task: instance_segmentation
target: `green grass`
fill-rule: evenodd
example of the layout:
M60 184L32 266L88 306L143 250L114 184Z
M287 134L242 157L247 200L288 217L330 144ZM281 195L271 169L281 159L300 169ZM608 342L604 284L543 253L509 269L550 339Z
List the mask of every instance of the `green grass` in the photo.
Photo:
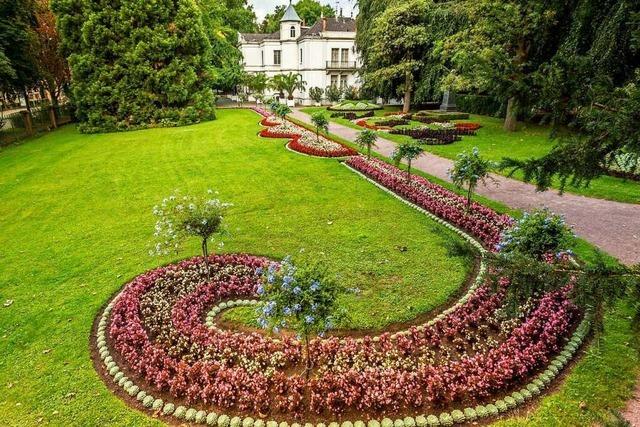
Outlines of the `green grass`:
M548 153L554 145L554 141L549 138L549 127L527 123L521 124L519 130L514 133L505 132L502 127L503 120L498 118L483 116L471 115L469 121L480 123L484 126L478 131L476 136L464 136L462 140L449 145L433 146L425 146L426 150L443 157L453 159L461 152L470 150L477 146L483 156L494 161L499 161L506 157L517 159L524 159L540 157ZM604 176L596 180L592 181L588 187L567 186L566 191L572 193L591 197L630 203L640 203L640 182L628 180L608 176ZM409 136L390 134L386 132L378 132L382 137L399 143L413 140ZM362 129L347 119L333 118L331 121L356 129ZM325 109L321 107L312 107L301 110L309 114ZM513 178L523 180L523 175L517 171ZM422 125L421 123L411 121L412 126ZM554 188L559 188L559 182L555 181ZM382 115L385 111L379 111L376 115ZM390 111L397 107L386 107ZM508 171L500 172L506 175Z
M353 327L378 327L392 321L407 319L444 301L463 281L469 261L449 257L443 245L455 236L339 165L335 160L313 159L284 150L283 141L256 138L258 117L250 111L221 110L217 121L190 127L83 136L70 126L0 152L0 303L12 298L14 304L0 310L0 424L20 426L46 424L64 426L108 425L159 425L158 421L130 408L107 389L95 372L89 357L89 333L98 310L126 280L169 259L150 258L147 253L153 226L152 205L176 188L191 192L219 189L221 198L236 204L228 216L233 239L226 242L225 251L246 251L278 258L290 253L302 260L320 256L349 285L358 285L364 292L345 301L351 313ZM583 425L591 422L608 407L620 407L628 394L638 356L628 343L632 340L627 311L623 308L608 317L605 341L578 364L558 394L546 397L538 410L516 422L554 425L547 420L559 419L568 424ZM586 412L575 408L581 399L589 404ZM183 256L196 253L198 243L194 242ZM579 252L584 255L593 250L584 243ZM408 252L397 251L397 245L407 245Z

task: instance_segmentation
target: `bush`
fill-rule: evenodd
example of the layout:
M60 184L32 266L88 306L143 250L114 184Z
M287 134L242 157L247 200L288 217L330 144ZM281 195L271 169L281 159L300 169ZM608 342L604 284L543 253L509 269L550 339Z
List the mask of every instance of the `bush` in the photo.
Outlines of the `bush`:
M456 95L456 103L459 110L467 113L484 115L505 118L506 106L504 102L488 96L478 95Z
M359 100L360 98L360 94L358 89L354 86L349 86L345 88L344 92L344 96L346 99L353 100Z
M335 103L339 102L341 97L342 97L342 90L336 85L330 85L325 89L325 93L326 97L331 103Z
M318 87L313 87L309 89L309 95L312 100L317 103L319 103L323 100L324 96L324 91L322 88Z
M563 217L552 213L547 209L542 209L525 214L513 227L503 233L502 240L496 247L502 254L518 254L540 259L547 255L560 255L569 249L574 241L574 236Z

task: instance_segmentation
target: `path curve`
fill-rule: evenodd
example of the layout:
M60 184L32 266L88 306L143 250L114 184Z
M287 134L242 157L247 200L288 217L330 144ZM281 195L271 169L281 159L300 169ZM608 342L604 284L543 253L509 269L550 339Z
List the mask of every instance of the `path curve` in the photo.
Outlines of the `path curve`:
M477 193L516 209L530 210L536 208L547 207L553 212L564 215L568 223L572 225L577 235L587 240L628 265L640 263L640 205L630 204L585 197L567 193L560 195L556 191L537 192L533 185L499 175L493 175L497 183L490 183L479 186ZM447 171L454 165L451 160L425 152L411 165L429 174L450 182ZM330 121L329 132L353 142L359 131ZM379 136L374 150L380 154L390 157L397 144ZM297 109L291 113L291 117L310 124L310 116Z

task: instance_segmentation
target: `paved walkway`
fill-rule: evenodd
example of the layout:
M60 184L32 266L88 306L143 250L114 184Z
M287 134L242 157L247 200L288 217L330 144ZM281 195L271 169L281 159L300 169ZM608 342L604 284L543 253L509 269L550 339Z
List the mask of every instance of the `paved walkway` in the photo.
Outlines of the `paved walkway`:
M513 208L528 210L536 208L547 207L553 212L564 215L568 223L572 225L576 234L628 264L640 263L640 205L630 204L591 198L570 194L559 195L556 191L536 192L534 186L523 182L494 174L497 184L491 182L478 188L477 193ZM414 167L439 178L450 181L446 172L452 167L452 161L426 152L413 163ZM359 131L330 121L329 132L351 141L356 137ZM389 158L396 145L393 141L379 137L375 151ZM310 124L310 116L298 110L294 110L291 115L295 118Z

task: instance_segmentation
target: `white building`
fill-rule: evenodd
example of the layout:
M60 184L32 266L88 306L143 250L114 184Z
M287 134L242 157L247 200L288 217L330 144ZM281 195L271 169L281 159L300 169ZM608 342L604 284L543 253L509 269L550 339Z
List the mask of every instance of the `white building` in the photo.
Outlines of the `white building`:
M355 47L356 27L354 18L340 17L323 17L310 28L304 25L292 4L289 4L280 23L280 30L270 34L259 34L247 33L238 35L245 71L252 73L264 72L269 77L279 74L299 73L306 84L305 92L297 91L293 94L297 102L307 104L312 102L308 94L311 87L319 87L324 89L330 85L335 85L343 88L347 86L359 86L357 75L359 60ZM274 91L266 95L277 95Z

